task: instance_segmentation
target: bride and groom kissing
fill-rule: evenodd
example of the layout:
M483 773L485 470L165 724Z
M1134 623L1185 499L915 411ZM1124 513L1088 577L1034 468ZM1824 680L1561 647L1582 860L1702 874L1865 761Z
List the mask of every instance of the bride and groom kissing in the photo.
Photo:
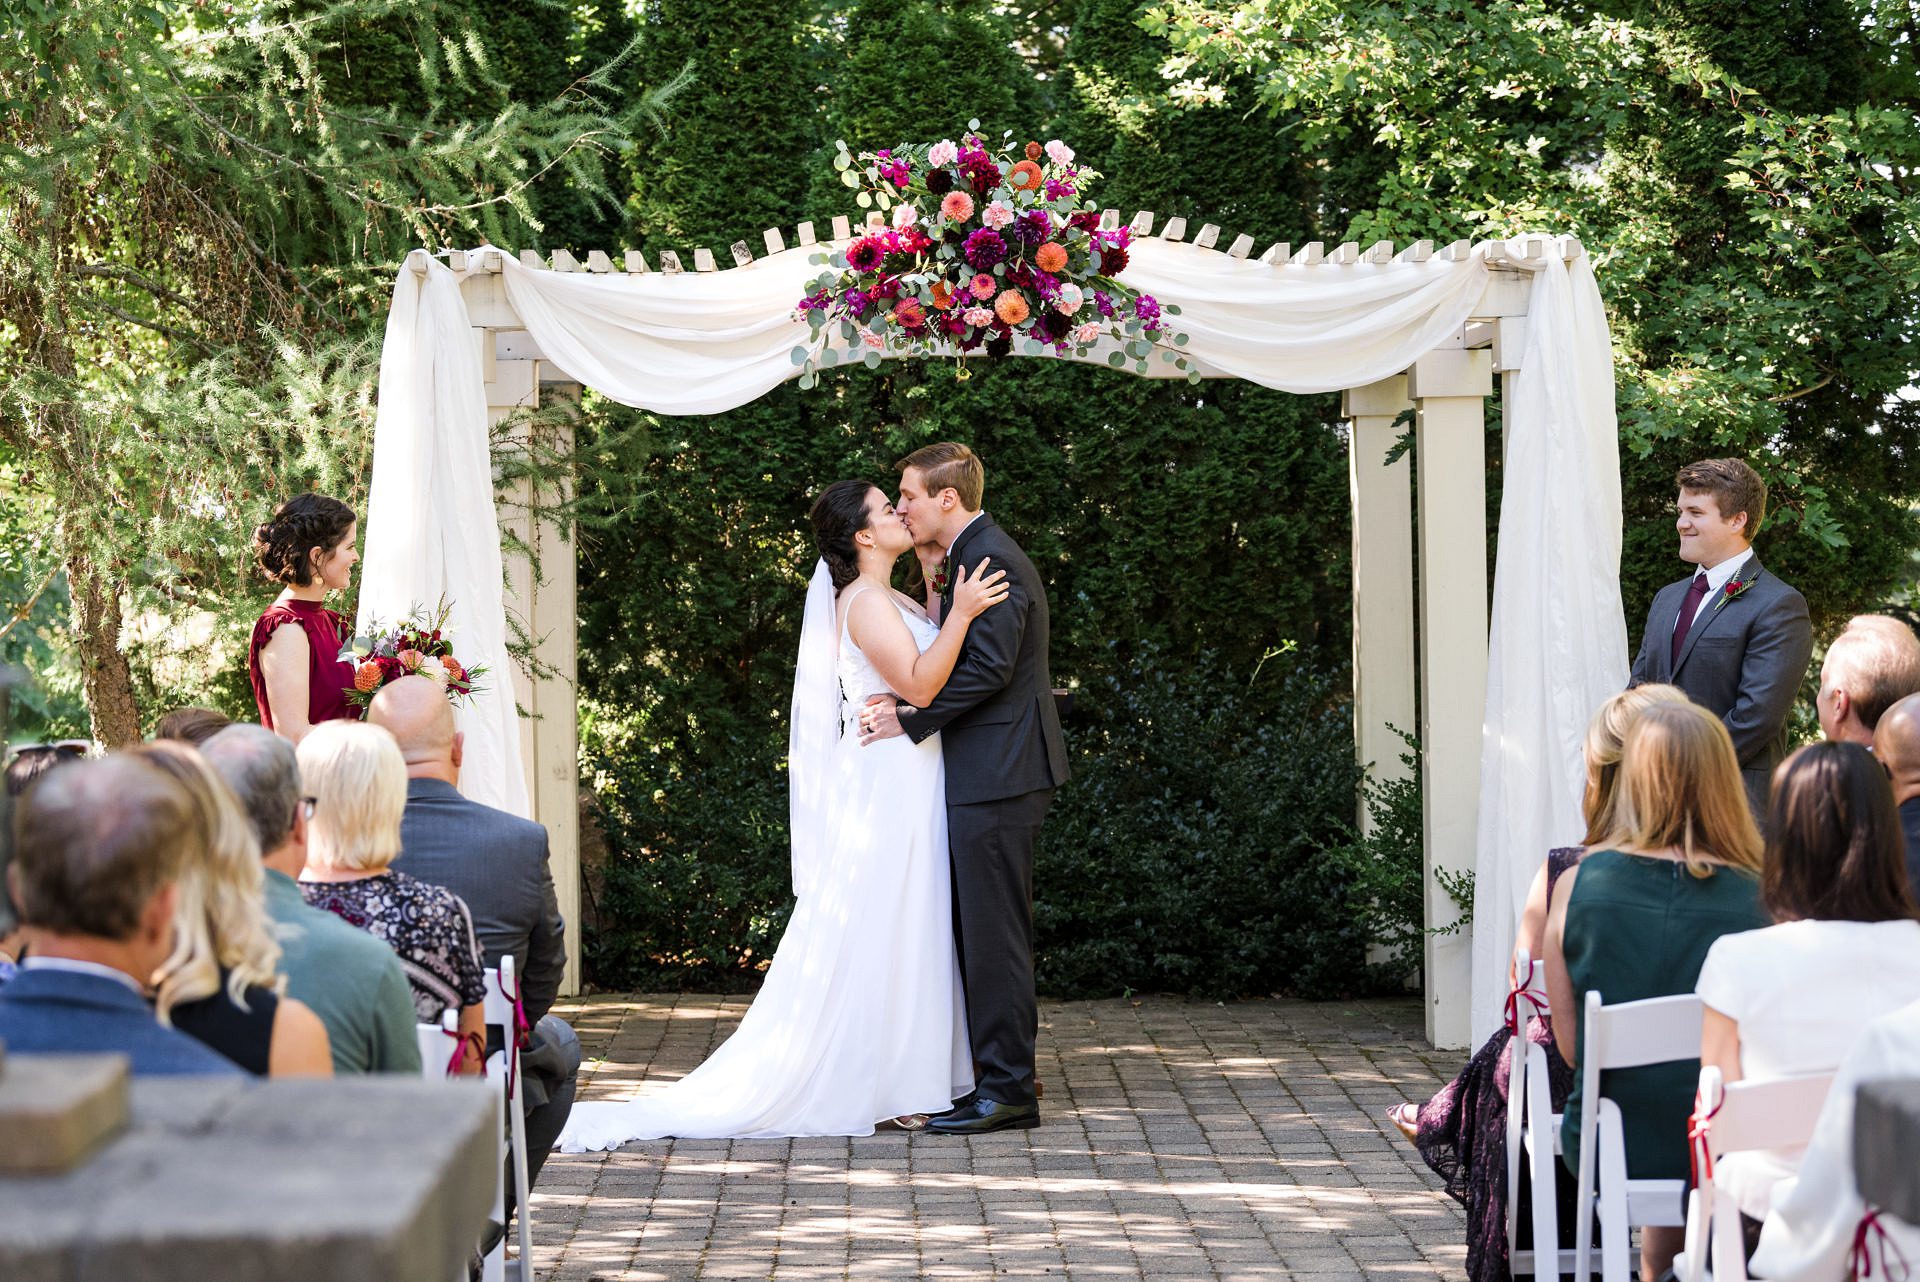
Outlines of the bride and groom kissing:
M734 1034L686 1078L628 1102L577 1104L558 1145L566 1152L611 1148L632 1139L867 1135L880 1123L961 1136L1040 1124L1034 1072L1037 1013L1031 948L1034 844L1054 791L1069 775L1048 669L1049 615L1043 585L1033 563L983 509L984 465L966 445L939 442L901 459L897 503L869 481L838 481L821 492L810 513L820 556L806 598L791 710L788 768L794 909L760 989ZM918 544L946 547L945 568L919 602L890 586L895 564Z

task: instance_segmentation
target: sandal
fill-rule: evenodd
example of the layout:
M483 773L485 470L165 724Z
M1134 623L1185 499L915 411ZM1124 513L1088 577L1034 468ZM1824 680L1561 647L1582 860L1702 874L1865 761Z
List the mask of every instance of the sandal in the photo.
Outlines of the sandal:
M930 1119L929 1114L910 1114L882 1120L876 1124L876 1130L895 1130L909 1132L924 1130Z
M1386 1113L1390 1122L1411 1142L1417 1139L1419 1123L1419 1106L1411 1103L1403 1103L1392 1106Z

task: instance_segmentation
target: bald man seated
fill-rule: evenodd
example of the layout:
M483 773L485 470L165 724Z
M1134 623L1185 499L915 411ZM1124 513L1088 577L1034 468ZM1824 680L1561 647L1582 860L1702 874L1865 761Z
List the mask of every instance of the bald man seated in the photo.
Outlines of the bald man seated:
M1920 900L1920 693L1899 700L1880 717L1874 734L1873 751L1889 774L1905 837L1910 887Z
M536 1178L572 1107L581 1056L578 1039L568 1024L548 1012L561 984L566 960L564 928L550 871L547 831L542 825L470 800L457 790L463 746L444 688L426 676L408 676L384 685L370 704L366 720L391 732L401 750L409 772L408 798L401 825L402 851L392 868L457 893L467 903L489 968L507 954L514 956L524 1011L533 1028L531 1043L522 1055L529 1180Z

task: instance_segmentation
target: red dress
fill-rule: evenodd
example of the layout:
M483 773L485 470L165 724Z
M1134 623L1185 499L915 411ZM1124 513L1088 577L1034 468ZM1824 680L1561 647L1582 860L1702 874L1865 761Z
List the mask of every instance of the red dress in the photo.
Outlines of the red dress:
M304 629L310 648L308 715L310 725L333 719L358 719L361 712L347 701L346 692L353 688L355 668L351 661L338 658L344 641L351 639L351 630L340 615L318 603L294 599L273 604L257 620L252 632L248 662L250 679L262 726L275 728L259 656L276 630L286 623L296 623Z

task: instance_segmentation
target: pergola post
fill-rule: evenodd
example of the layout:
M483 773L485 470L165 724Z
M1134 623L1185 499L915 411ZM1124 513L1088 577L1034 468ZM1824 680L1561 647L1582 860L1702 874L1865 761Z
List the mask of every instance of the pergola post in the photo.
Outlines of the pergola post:
M529 551L524 555L507 555L506 612L533 645L533 674L519 663L511 665L512 688L519 709L522 753L531 816L549 830L549 861L561 912L566 922L566 969L561 991L565 995L579 992L581 883L579 862L576 673L576 568L571 526L540 515L566 494L536 494L531 478L519 478L499 488L495 513L501 527ZM569 381L542 382L542 372L554 373L545 362L516 353L516 338L524 343L524 332L474 329L482 346L490 430L518 411L539 408L543 397L577 403L581 387ZM515 434L518 448L528 445L523 429ZM570 451L571 427L559 447Z
M1418 360L1409 372L1407 390L1415 409L1418 502L1422 789L1424 817L1426 1036L1437 1048L1456 1049L1469 1045L1471 978L1470 905L1457 904L1439 877L1443 871L1457 878L1471 873L1476 865L1477 819L1488 650L1488 598L1484 399L1492 390L1491 351L1439 348ZM1450 935L1433 931L1461 923Z
M1343 392L1342 415L1348 419L1351 511L1352 677L1357 758L1375 780L1400 779L1409 772L1400 758L1405 748L1396 731L1414 733L1416 712L1413 607L1413 538L1411 466L1405 452L1388 462L1400 435L1395 425L1400 414L1411 408L1405 374ZM1372 832L1372 819L1363 800L1358 817L1362 833Z

